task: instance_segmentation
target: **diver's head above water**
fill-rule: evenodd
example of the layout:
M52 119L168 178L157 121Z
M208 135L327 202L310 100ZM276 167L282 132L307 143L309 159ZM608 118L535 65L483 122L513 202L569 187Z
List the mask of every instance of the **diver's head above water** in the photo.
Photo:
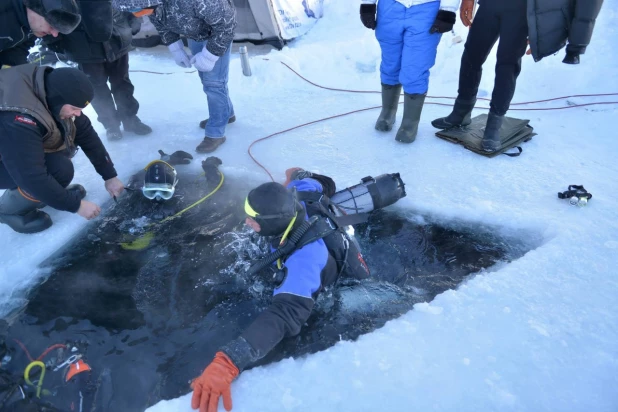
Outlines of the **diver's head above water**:
M262 236L275 236L280 235L293 227L299 213L304 210L301 204L297 201L295 192L287 190L283 185L273 182L269 182L261 185L250 191L245 201L244 208L247 215L245 223Z

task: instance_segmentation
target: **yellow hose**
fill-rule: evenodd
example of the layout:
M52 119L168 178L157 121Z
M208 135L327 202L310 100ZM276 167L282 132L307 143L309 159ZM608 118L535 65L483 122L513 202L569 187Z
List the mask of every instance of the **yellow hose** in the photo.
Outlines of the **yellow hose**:
M37 360L30 363L25 369L24 374L24 378L27 384L32 385L30 386L35 386L35 385L30 379L30 372L33 367L37 366L41 368L41 374L39 379L36 385L36 397L40 398L42 386L45 374L46 368L43 362Z

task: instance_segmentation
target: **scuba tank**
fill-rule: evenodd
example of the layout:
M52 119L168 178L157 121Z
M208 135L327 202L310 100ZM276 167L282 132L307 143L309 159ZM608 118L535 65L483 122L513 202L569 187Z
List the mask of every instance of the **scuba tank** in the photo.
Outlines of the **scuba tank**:
M350 214L367 213L393 204L402 198L406 196L405 185L398 172L393 174L384 174L374 178L370 176L363 178L359 184L347 188L335 193L330 199L331 203L335 205L337 209L345 214Z

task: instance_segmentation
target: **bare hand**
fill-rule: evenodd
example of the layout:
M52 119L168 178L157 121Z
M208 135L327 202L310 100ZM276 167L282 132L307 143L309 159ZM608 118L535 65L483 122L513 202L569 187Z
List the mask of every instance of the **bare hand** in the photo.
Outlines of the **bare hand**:
M116 197L120 195L124 189L124 186L122 182L116 177L115 177L105 181L105 187L111 197Z
M87 220L90 220L97 217L101 211L100 207L94 203L85 200L81 200L80 206L77 212L78 214Z
M462 0L460 8L460 17L461 21L465 27L470 27L472 24L472 22L474 11L475 0Z
M527 52L526 50L526 55L531 55L532 52L530 47L528 47ZM528 46L529 46L530 42L529 39L527 42Z

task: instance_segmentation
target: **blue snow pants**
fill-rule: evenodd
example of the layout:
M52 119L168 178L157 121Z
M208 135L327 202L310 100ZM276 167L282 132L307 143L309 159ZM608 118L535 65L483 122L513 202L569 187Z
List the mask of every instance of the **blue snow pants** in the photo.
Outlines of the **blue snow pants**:
M412 6L407 8L402 4L394 0L379 0L377 10L377 25L375 33L381 48L382 59L380 67L381 80L382 84L393 85L402 84L405 93L412 94L425 94L428 89L430 70L434 65L437 52L437 47L441 38L441 33L430 34L429 31L435 20L440 6L440 0Z

